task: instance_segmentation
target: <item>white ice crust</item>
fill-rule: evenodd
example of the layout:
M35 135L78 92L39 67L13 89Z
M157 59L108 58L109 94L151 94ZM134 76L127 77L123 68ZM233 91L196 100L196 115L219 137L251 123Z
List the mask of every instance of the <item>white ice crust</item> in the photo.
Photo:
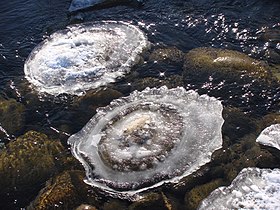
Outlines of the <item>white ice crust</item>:
M256 140L256 142L257 142L264 145L276 148L276 149L280 150L280 124L274 124L264 129L261 133Z
M37 46L31 53L25 63L24 69L27 80L40 92L44 92L53 95L57 95L63 93L80 95L86 90L95 88L115 81L116 78L123 76L128 72L132 66L138 62L140 53L150 45L147 39L143 32L135 26L125 22L119 21L100 21L74 25L70 26L66 29L54 33L48 38Z
M187 91L181 87L170 89L164 86L160 88L147 88L141 92L135 91L128 96L112 101L110 105L106 107L98 109L96 114L80 132L71 136L68 141L71 146L73 155L82 163L86 170L87 178L85 183L102 188L103 190L128 196L170 182L175 183L199 169L203 165L211 160L211 154L222 146L222 139L221 128L224 121L222 117L222 107L221 102L214 98L206 95L199 95L194 91ZM104 135L104 129L110 129L108 134L106 134L110 141L105 140L107 147L112 140L111 148L107 149L115 156L119 158L120 164L132 157L144 162L149 155L162 150L162 146L169 140L175 146L164 155L163 159L159 161L155 160L151 168L144 168L140 170L131 170L121 171L115 170L104 163L98 152L98 144ZM147 140L145 144L138 144L132 143L130 148L122 150L121 147L118 151L118 143L119 135L134 129L139 126L147 130L151 124L154 127L150 129L158 130L153 137L161 139L153 139L154 143L149 146L151 140ZM116 122L112 123L112 119L124 113L132 107L140 107L121 118ZM150 110L141 110L149 103ZM172 133L170 140L165 138L168 134L167 132ZM181 126L173 122L178 120ZM176 125L173 129L169 127ZM180 138L176 139L178 135Z
M272 170L270 169L248 168L244 168L239 174L233 181L231 185L227 187L221 187L213 191L207 198L203 200L198 209L202 210L206 209L208 210L212 210L241 209L252 209L256 210L267 209L274 209L272 210L280 209L280 169L276 169Z

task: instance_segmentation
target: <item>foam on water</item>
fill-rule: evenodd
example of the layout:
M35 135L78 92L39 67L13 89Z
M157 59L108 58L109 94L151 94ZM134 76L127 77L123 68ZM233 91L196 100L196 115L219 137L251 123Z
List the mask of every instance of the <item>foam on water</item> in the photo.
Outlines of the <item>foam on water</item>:
M274 147L279 150L280 150L280 124L274 124L264 129L261 133L256 140L256 142L257 142L264 145Z
M222 146L222 139L221 128L223 123L221 102L212 97L205 95L200 96L194 91L188 91L180 87L168 90L166 86L159 88L148 88L141 92L135 91L129 96L114 100L109 106L97 109L97 113L81 131L71 136L68 141L71 146L73 154L85 166L87 177L86 182L91 185L99 187L106 191L123 196L130 196L134 194L163 184L167 182L177 182L182 178L192 173L209 161L213 152Z
M247 168L242 170L239 174L233 181L231 185L227 187L221 187L212 192L205 200L203 200L199 208L200 209L207 209L211 210L222 209L280 209L280 169L273 169L275 170L267 169L251 168Z
M31 53L25 63L24 69L26 77L40 92L45 92L49 94L56 95L61 93L76 94L80 94L89 89L98 87L114 81L118 77L122 76L129 71L132 66L138 62L139 54L150 45L147 39L143 32L135 26L125 22L109 21L102 21L100 22L94 22L69 26L67 29L56 32L36 47Z

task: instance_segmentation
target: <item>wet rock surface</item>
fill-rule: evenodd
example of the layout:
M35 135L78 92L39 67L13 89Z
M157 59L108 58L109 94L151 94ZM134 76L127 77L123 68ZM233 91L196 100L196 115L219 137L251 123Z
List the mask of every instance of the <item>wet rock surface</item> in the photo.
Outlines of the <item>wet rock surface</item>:
M81 171L74 170L70 171L66 171L54 177L47 181L46 185L40 192L36 199L29 205L27 209L30 210L41 209L39 210L63 209L67 210L70 209L75 209L76 206L78 210L79 209L97 209L93 206L97 205L101 205L99 199L93 190L90 189L89 186L84 183L83 180L84 173ZM91 204L86 206L87 205L79 206L83 203Z

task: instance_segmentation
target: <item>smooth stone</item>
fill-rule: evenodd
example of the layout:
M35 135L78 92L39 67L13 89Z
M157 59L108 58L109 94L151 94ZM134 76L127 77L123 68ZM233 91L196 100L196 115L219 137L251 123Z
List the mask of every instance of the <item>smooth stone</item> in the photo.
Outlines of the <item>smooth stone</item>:
M246 76L260 81L271 82L276 80L269 69L268 65L262 62L252 58L245 54L240 52L231 50L223 49L209 48L204 47L200 48L196 48L186 53L184 60L185 60L183 70L184 70L183 74L184 78L188 77L188 74L197 74L197 76L201 76L201 74L210 75L214 73L217 73L224 78L232 79L236 78L240 78L240 76Z

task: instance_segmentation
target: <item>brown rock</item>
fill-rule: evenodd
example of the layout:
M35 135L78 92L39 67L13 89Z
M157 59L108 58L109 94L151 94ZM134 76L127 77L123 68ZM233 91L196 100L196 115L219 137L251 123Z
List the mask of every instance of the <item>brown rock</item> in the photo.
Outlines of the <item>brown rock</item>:
M36 199L31 203L27 209L30 210L36 209L37 210L43 210L60 209L64 210L73 209L78 206L78 209L88 209L92 210L97 209L93 206L100 205L99 199L97 195L93 192L91 187L83 182L84 173L82 171L78 171L72 170L74 171L65 171L57 176L51 179L46 183L46 187L42 189ZM90 203L87 205L80 205L82 203Z
M173 210L172 205L169 199L162 193L155 193L151 192L153 193L148 193L143 196L144 197L137 201L136 201L129 206L129 210L143 210L141 209L150 210Z

